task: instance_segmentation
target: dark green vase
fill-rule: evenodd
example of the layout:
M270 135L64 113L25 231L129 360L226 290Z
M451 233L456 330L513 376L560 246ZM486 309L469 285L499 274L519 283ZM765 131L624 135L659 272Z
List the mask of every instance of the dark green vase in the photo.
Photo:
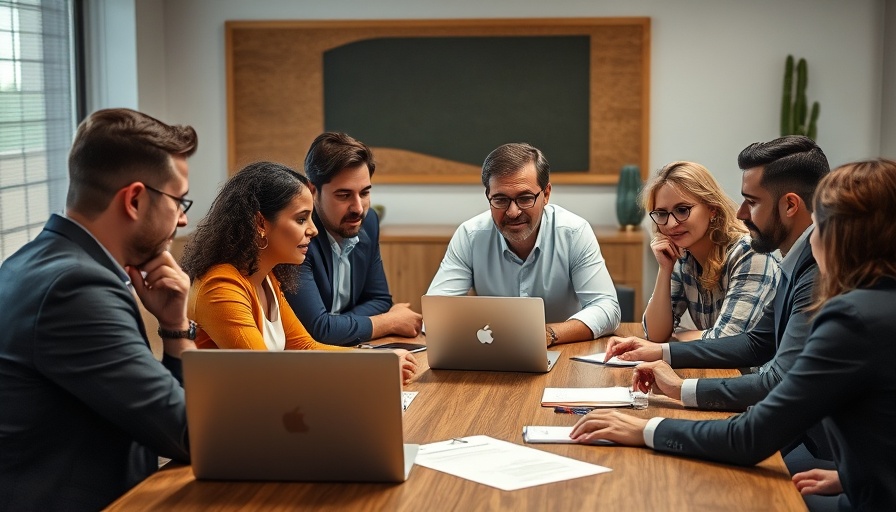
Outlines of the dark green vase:
M632 229L637 228L643 219L645 213L640 204L639 199L639 195L643 186L638 166L632 165L626 165L621 168L617 186L616 211L618 221L621 227Z

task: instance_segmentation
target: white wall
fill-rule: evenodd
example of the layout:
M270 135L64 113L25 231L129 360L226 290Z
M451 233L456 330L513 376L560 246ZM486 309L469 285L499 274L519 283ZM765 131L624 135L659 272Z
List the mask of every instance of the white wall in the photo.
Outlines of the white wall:
M85 62L86 71L87 107L90 111L111 107L138 108L137 65L136 18L134 0L89 0L85 2L84 18L87 48Z
M226 128L224 22L228 20L273 19L385 19L526 17L639 16L652 17L650 168L654 169L673 159L697 160L712 170L731 196L738 198L740 175L735 156L746 144L777 137L783 63L788 52L806 58L809 64L808 98L822 103L818 141L834 164L881 153L881 107L883 63L884 5L893 6L893 0L787 0L714 0L614 2L610 0L566 0L558 3L526 0L452 0L374 0L360 3L350 0L253 0L138 0L139 108L170 122L193 124L200 135L200 149L192 159L191 194L196 200L194 222L206 211L226 173ZM374 200L387 206L386 223L458 223L486 208L480 186L375 185ZM557 186L552 199L594 222L615 223L613 187Z
M884 20L885 30L883 45L883 62L882 101L881 108L882 114L881 137L881 144L880 155L896 160L896 0L887 0L885 6Z
M157 116L163 120L167 120L167 105L166 40L165 14L164 3L157 0L135 0L135 15L139 22L136 27L137 61L139 65L137 72L137 80L139 95L138 110Z

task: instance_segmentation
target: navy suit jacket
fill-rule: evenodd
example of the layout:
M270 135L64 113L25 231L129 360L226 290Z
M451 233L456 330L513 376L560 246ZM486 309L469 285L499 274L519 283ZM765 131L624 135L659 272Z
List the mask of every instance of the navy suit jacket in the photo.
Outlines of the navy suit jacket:
M68 220L53 214L38 237L0 265L0 389L0 510L99 510L158 469L158 455L188 461L187 430L183 388L172 373L152 357L137 303L122 278L120 268L88 233Z
M698 407L702 409L742 411L765 397L786 375L803 349L809 333L810 320L805 310L812 302L812 292L817 266L812 254L810 245L806 243L799 254L792 274L786 286L778 289L774 298L765 308L762 318L751 331L733 336L687 343L671 343L669 347L673 368L734 368L759 366L771 360L768 370L761 374L749 374L734 378L698 379L696 393Z
M783 379L765 398L745 412L725 420L710 421L662 420L654 432L654 448L661 451L727 463L751 465L767 458L821 419L833 450L834 458L842 485L851 505L862 510L896 510L896 393L896 344L892 341L896 328L896 278L889 277L869 288L853 290L829 300L813 320L805 347Z
M374 210L370 209L362 223L358 242L349 255L351 270L351 292L349 301L338 314L330 313L333 302L333 255L322 222L315 211L313 221L320 230L319 235L312 239L300 273L300 285L296 293L286 293L287 300L302 323L316 341L333 345L351 346L371 340L372 334L371 316L388 312L392 306L392 297L389 291L379 247L379 220Z

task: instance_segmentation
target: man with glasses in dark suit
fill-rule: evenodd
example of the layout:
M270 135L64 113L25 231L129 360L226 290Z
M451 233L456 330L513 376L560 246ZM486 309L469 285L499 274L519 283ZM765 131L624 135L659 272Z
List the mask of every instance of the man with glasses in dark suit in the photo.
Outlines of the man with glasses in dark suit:
M158 469L159 455L188 462L187 429L179 357L184 350L194 348L195 325L185 316L189 280L168 250L177 228L187 225L188 157L196 150L197 135L191 126L170 126L141 113L123 108L97 111L79 125L69 157L70 181L64 216L52 215L39 235L0 265L0 322L4 330L0 344L0 510L99 510ZM152 356L136 298L158 321L165 352L161 363Z

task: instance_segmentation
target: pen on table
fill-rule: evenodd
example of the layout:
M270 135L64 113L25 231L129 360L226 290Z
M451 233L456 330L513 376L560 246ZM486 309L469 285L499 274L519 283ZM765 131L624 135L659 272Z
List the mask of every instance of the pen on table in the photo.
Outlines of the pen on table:
M557 413L584 415L594 410L596 407L576 407L558 406L554 406L554 412Z

